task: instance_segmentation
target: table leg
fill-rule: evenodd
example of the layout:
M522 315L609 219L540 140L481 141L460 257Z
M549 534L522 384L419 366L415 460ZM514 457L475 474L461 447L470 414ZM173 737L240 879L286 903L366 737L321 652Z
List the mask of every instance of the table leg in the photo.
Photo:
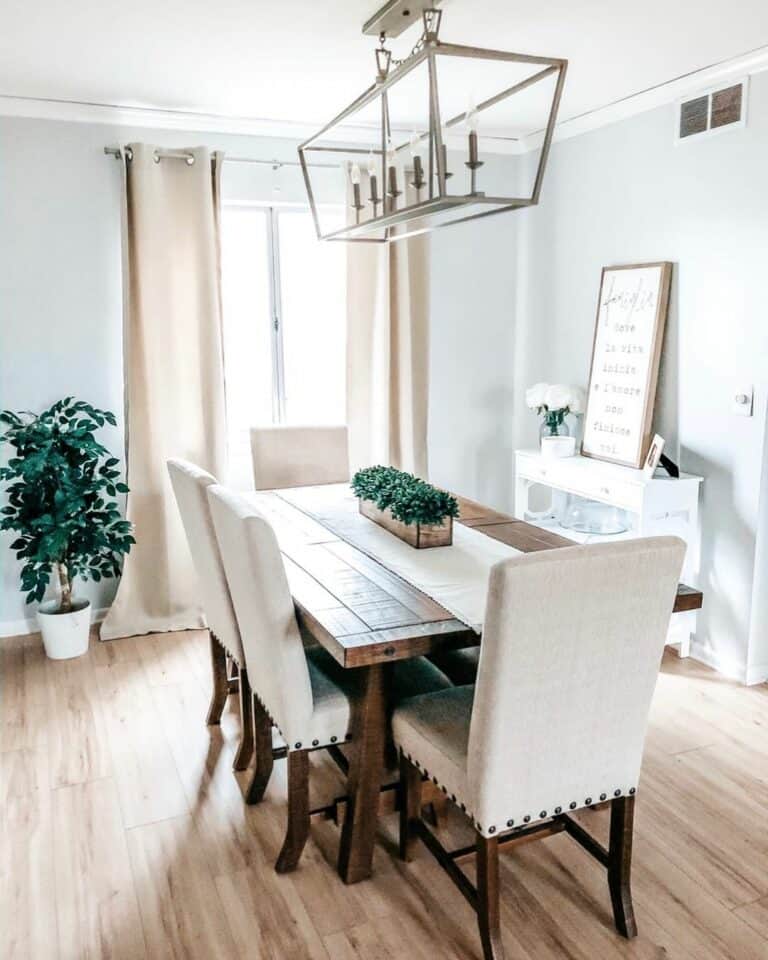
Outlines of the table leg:
M386 705L383 664L375 664L362 669L360 689L352 704L352 754L348 779L347 794L349 798L340 841L338 872L346 884L356 883L371 876L373 855L378 816L378 806L383 767L386 726Z

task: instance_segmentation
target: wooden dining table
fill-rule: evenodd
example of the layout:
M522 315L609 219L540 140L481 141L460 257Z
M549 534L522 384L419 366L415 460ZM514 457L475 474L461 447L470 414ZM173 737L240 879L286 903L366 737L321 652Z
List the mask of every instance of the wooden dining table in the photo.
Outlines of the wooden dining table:
M394 662L479 644L481 634L362 549L360 535L371 521L361 515L348 484L251 494L253 501L271 521L280 546L300 628L320 643L343 668L355 671L347 792L338 859L339 874L346 883L356 883L371 876L381 788L385 769L385 753L390 707L391 669ZM525 553L574 545L572 540L457 495L460 511L456 522ZM702 592L680 583L673 612L694 611L702 606Z

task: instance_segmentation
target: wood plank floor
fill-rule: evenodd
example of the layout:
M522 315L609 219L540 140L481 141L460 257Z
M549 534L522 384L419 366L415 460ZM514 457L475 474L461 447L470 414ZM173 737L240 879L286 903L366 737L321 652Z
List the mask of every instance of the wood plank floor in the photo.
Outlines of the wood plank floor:
M207 637L200 631L95 643L86 658L58 663L46 660L38 636L0 640L0 958L51 960L170 958L286 960L411 960L479 958L473 913L423 848L411 865L395 859L396 817L382 821L373 879L348 889L334 872L339 829L329 821L315 824L299 871L279 878L272 869L284 828L285 763L279 761L264 803L245 808L230 767L238 731L233 697L220 729L204 726L209 683ZM666 658L654 702L637 813L634 888L640 935L632 944L619 939L612 929L608 893L602 870L564 834L518 847L502 856L504 938L510 960L669 958L676 960L765 960L768 956L768 687L742 688L694 662ZM313 758L313 789L318 799L339 793L338 773L326 758ZM586 811L579 817L598 833L606 831L606 813ZM466 839L464 824L452 814L445 829L456 842Z

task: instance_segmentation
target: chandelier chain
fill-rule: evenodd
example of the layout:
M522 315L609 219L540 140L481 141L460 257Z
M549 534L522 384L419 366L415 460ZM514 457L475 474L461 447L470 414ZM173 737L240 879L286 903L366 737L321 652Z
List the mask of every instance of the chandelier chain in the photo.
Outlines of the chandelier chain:
M393 57L392 63L395 68L399 67L420 52L424 47L426 40L426 31L422 33L419 39L408 54L403 59L394 59Z

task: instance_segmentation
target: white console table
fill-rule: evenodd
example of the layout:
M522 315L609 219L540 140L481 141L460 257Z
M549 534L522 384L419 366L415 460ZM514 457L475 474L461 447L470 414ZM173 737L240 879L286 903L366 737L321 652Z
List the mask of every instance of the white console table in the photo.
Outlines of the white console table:
M562 536L581 543L614 540L618 537L577 533L560 526L553 510L537 515L529 507L531 488L535 485L543 485L558 491L601 502L624 509L629 517L630 529L619 537L624 539L662 535L678 535L688 544L681 580L694 587L698 582L700 537L698 511L700 477L681 473L679 478L670 478L665 475L646 477L643 471L580 456L558 459L544 458L538 450L520 450L516 452L515 489L515 518L553 530ZM672 617L668 642L678 647L681 656L688 656L696 621L696 611L688 611Z

